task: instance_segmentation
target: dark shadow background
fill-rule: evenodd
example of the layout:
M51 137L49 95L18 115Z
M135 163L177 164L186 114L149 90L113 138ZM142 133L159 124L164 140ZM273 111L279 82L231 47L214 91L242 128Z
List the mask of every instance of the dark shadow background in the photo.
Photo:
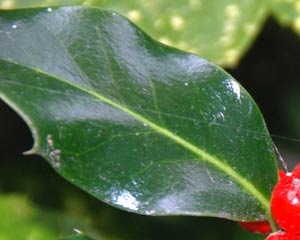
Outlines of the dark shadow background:
M33 142L30 131L22 120L7 106L0 101L0 193L18 192L28 195L32 201L41 206L57 210L62 210L76 215L89 217L95 228L114 236L118 236L122 239L137 239L141 240L152 239L207 239L211 240L228 239L260 240L264 238L254 235L248 235L238 228L235 223L221 219L188 217L148 217L132 214L115 209L102 203L68 183L54 172L45 160L37 156L23 156L22 152L31 148ZM299 160L300 144L300 38L288 28L281 27L272 19L268 19L263 30L236 69L227 69L250 93L256 101L264 116L271 133L282 137L273 137L281 153L287 161L290 168ZM284 137L299 139L298 140L284 139Z
M289 170L299 161L300 145L300 37L289 28L281 27L274 19L269 19L254 44L242 60L237 68L228 70L249 92L260 108L264 116L266 122L275 142L284 158L288 162Z

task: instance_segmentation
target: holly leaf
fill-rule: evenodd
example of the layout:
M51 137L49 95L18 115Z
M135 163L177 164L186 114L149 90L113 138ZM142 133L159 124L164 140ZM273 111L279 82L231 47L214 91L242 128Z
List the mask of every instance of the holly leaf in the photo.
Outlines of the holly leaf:
M0 97L21 115L30 127L35 141L33 148L26 154L38 154L44 157L59 174L81 188L105 202L122 209L146 215L184 215L213 216L237 220L271 219L269 209L269 199L273 187L277 180L276 161L271 140L259 109L246 91L228 74L213 64L197 56L168 47L154 40L123 17L113 12L87 7L61 7L61 8L2 11L0 15Z
M250 1L230 0L215 0L205 1L201 0L175 1L171 2L167 0L147 1L141 1L137 0L125 1L112 0L108 1L90 0L68 0L58 1L54 0L46 1L29 0L31 1L15 0L7 0L0 3L0 8L10 9L13 8L36 7L45 7L57 5L78 4L93 5L116 11L126 16L132 21L156 39L165 44L190 52L200 55L216 63L226 67L233 67L237 65L240 59L250 46L261 29L264 22L268 14L269 0L254 0Z

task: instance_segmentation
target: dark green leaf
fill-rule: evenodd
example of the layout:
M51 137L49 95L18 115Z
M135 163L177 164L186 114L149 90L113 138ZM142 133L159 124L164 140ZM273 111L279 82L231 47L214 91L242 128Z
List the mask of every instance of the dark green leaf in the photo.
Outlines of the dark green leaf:
M249 220L269 218L269 198L277 177L276 163L271 140L260 112L248 93L229 75L214 65L196 56L167 47L155 41L118 14L94 8L78 7L64 7L56 9L41 9L17 11L3 11L0 15L0 96L23 117L31 129L36 143L30 153L37 153L45 157L57 172L70 181L96 197L114 206L138 213L152 215L200 215Z

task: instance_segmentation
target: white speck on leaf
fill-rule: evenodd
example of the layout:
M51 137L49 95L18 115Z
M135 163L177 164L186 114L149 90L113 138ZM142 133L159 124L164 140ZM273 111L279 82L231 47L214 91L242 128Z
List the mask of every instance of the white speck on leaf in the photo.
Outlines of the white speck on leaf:
M300 17L296 18L293 22L293 27L296 32L299 32L300 30Z
M234 81L231 81L231 87L233 92L235 93L239 100L240 100L241 94L241 90L239 84Z
M138 210L139 204L139 203L135 197L128 191L127 190L123 190L119 192L114 192L114 194L112 197L114 203L123 207L133 210Z
M230 49L225 53L225 57L229 63L235 65L238 60L239 53L238 49Z
M296 12L300 12L300 1L299 0L295 2L294 8Z
M136 22L141 20L142 16L141 11L134 9L132 10L127 13L127 17L132 21Z
M201 1L197 0L189 0L189 5L191 8L200 7L201 5Z
M185 24L185 22L184 18L178 15L175 15L171 17L170 21L171 25L173 28L173 29L178 31L179 30L183 29L183 28Z
M3 2L2 0L1 8L6 9L8 9L13 8L15 4L13 0L4 0Z
M224 114L222 112L218 112L216 115L216 120L224 121L225 119Z
M81 234L83 232L78 229L74 228L73 231L77 234Z
M172 43L170 39L166 37L162 37L158 39L160 40L159 41L164 44L168 45L172 45Z
M235 4L232 4L228 5L225 9L226 14L230 17L233 18L235 18L239 16L240 15L240 11L239 7Z
M54 168L59 168L61 165L61 150L57 148L55 148L54 142L53 138L51 134L48 134L47 137L46 142L47 140L47 154L49 157L51 161Z
M146 213L144 214L149 215L154 215L155 214L155 210L148 210L144 212Z

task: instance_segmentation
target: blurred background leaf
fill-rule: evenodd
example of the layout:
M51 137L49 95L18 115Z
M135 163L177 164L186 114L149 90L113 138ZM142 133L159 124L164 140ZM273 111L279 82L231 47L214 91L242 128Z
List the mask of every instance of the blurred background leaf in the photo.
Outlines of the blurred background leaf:
M253 41L260 30L267 16L267 12L268 0L254 0L250 1L246 0L212 0L208 1L202 0L190 0L186 1L178 0L172 2L165 0L138 0L120 1L116 0L88 1L71 0L59 1L41 1L33 0L29 1L17 0L2 0L0 3L0 8L7 9L44 6L44 7L61 5L76 4L81 4L98 6L116 11L127 17L150 35L161 42L189 52L191 52L203 57L217 64L227 67L234 67Z
M229 67L234 67L253 41L256 35L260 30L263 23L267 15L267 0L261 0L250 1L246 0L212 0L208 1L202 0L195 0L183 1L179 0L170 2L166 0L145 1L130 0L132 1L104 1L98 5L102 7L114 10L126 16L153 37L158 40L164 43L186 51L194 53L222 66Z
M300 33L300 1L298 0L273 0L272 3L271 8L272 6L272 11L277 20L284 26L288 26L292 28L295 32Z
M98 5L103 1L99 0L40 0L42 1L36 0L25 0L27 1L21 0L1 0L0 3L0 9L9 9L24 8L39 7L58 6L77 5Z
M31 0L26 1L20 0L0 0L0 9L6 9L74 5L84 5L97 6L113 10L120 13L128 18L157 40L161 42L189 52L194 53L224 67L234 68L243 56L254 42L257 35L261 30L266 19L271 15L275 16L278 21L285 26L291 26L296 32L300 32L300 0L254 0L250 1L246 0L212 0L208 1L202 0L190 0L184 1L178 0L170 2L166 0L141 1L137 0L122 1L114 0L49 0L45 1Z
M3 195L0 195L0 240L16 240L20 239L41 240L39 239L48 240L54 240L63 235L70 235L73 231L74 227L78 227L86 229L86 223L81 223L76 218L53 212L43 210L32 204L24 195L10 194Z

